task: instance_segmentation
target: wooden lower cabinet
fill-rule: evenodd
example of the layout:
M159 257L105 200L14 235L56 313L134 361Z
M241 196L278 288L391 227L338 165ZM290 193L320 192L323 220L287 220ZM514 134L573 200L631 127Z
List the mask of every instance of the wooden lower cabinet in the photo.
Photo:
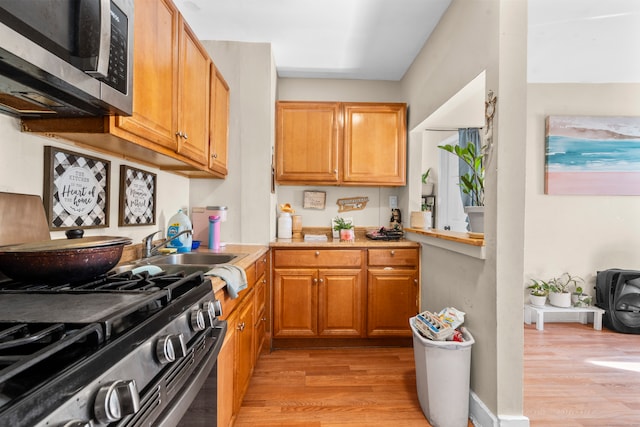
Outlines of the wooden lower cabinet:
M364 337L363 313L365 304L365 290L360 269L275 269L274 274L274 337Z
M403 336L413 336L409 324L409 318L415 316L418 311L417 298L417 269L395 269L389 270L382 268L369 268L367 290L368 299L367 310L367 333L368 337Z
M254 304L253 295L248 295L237 310L238 315L235 327L236 341L236 349L235 384L237 389L234 393L235 397L234 402L234 414L240 409L244 395L246 391L253 371L254 361L253 342L254 344Z
M270 310L267 303L269 292L269 254L268 252L244 270L249 284L248 289L241 291L236 299L231 299L224 290L216 292L216 297L221 303L223 307L223 317L227 322L227 333L217 361L217 407L217 426L232 426L239 410L248 387L257 359L264 345Z
M373 345L389 338L406 339L412 335L408 320L418 312L419 278L419 248L380 248L373 249L274 249L273 292L273 334L274 344L282 344L284 339L309 340L301 342L326 342L330 339L358 339L358 343ZM294 342L289 340L285 344Z

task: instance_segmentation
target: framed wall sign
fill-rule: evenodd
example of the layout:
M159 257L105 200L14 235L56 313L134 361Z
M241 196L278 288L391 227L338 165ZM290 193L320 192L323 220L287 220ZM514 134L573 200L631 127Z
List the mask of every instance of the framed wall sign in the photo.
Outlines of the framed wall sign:
M77 228L103 228L109 226L109 198L110 162L83 154L73 152L50 146L45 146L43 201L48 218L50 230L59 230Z
M308 209L316 209L320 210L325 209L326 201L326 192L320 191L304 191L303 194L304 195L303 202L303 208Z
M119 216L119 226L154 225L156 222L156 174L133 168L125 165L121 165L120 170Z

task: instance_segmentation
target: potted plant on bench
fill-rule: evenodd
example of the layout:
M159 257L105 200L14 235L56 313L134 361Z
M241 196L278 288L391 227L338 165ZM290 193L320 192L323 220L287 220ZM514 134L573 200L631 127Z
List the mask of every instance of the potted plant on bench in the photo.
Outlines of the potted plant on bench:
M532 282L533 282L528 288L530 291L530 303L533 305L543 307L546 303L547 298L549 291L549 284L542 280L537 280L533 279Z
M554 278L549 281L549 301L551 305L558 307L571 307L571 296L570 287L578 287L578 282L583 282L583 279L577 276L573 276L569 273L565 272L560 277Z
M580 286L576 286L574 291L571 295L571 302L574 307L586 307L590 306L592 302L592 298L590 295L583 293L583 288Z

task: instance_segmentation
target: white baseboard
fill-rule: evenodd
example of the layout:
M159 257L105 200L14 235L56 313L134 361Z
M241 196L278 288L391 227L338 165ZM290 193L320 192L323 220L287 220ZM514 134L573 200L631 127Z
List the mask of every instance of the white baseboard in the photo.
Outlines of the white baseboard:
M508 415L496 417L474 392L470 390L469 409L469 415L474 426L477 427L529 427L529 419L524 416L508 416Z

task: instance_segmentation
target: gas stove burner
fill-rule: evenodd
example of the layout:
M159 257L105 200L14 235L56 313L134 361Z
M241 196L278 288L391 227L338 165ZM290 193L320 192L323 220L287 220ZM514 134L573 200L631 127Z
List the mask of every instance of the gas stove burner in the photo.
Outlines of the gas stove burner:
M226 322L218 321L217 316L221 314L209 280L200 273L157 274L124 272L104 275L79 283L53 284L0 281L0 376L0 425L23 426L63 425L72 420L86 420L95 425L109 424L102 413L104 406L93 400L104 393L107 400L113 399L110 386L120 394L125 387L135 413L128 416L124 407L119 417L123 419L144 419L149 426L163 414L168 402L179 397L195 372L211 371L226 331ZM148 403L157 397L158 403ZM140 397L140 405L134 405Z

